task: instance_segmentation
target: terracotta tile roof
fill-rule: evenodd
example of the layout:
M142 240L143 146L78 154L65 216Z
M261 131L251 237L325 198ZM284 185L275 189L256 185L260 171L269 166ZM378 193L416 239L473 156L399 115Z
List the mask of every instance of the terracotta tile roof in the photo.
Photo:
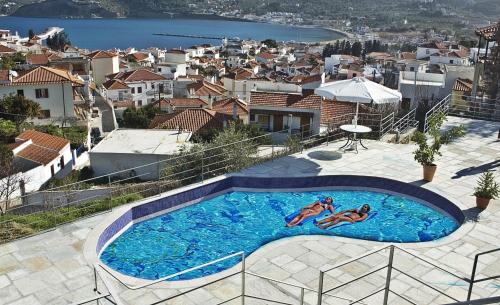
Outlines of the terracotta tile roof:
M198 96L219 96L224 94L225 90L224 88L220 86L203 80L204 81L199 81L195 83L190 84L186 86L187 89L190 94Z
M174 129L179 128L185 130L195 133L202 129L219 129L223 128L223 122L218 117L216 112L211 110L203 109L186 109L176 113L170 117L169 117L162 123L155 128Z
M265 52L264 52L257 54L256 57L264 58L265 59L269 60L274 59L275 56L273 54Z
M255 91L251 92L250 101L250 107L255 106L267 106L279 108L295 108L316 110L320 110L321 101L321 97L317 95L313 94L307 95L288 93L266 92L261 92Z
M95 51L89 54L87 54L87 58L88 57L92 59L107 58L112 58L116 56L117 56L117 54L112 52L97 50L99 51Z
M178 114L178 112L173 112L175 113L166 113L156 114L154 118L151 121L149 127L151 129L158 128L158 126L164 123Z
M167 51L167 53L180 54L187 54L187 52L183 50L179 49L171 49Z
M145 69L138 69L136 70L124 72L120 72L112 75L107 76L110 78L117 79L122 81L126 83L129 82L147 81L160 80L167 80L164 76L157 74L149 70Z
M32 144L30 144L25 148L18 152L17 151L16 157L20 157L41 164L46 165L59 157L59 153L71 143L63 138L32 130L27 130L16 137L16 143L23 143L31 139ZM13 145L12 149L20 145Z
M26 61L28 64L35 65L44 65L48 64L49 60L49 58L47 54L27 54L26 57Z
M416 57L416 53L412 52L401 52L401 59L414 59L415 61Z
M245 80L249 78L254 76L253 72L250 70L242 68L236 68L232 70L225 76L225 77L236 80Z
M429 42L421 44L420 47L424 48L441 49L446 49L446 47L443 43L439 42L432 41L434 42Z
M34 130L26 130L16 137L16 139L23 140L27 140L31 139L34 144L51 149L59 151L63 149L66 145L70 143L67 139L55 136Z
M459 78L457 78L455 82L452 90L456 91L465 92L471 92L473 85L473 81L469 79Z
M129 55L131 59L138 62L141 61L147 60L149 58L149 54L140 52L136 52Z
M19 84L42 84L51 83L72 82L73 84L83 86L84 82L73 75L69 71L41 66L34 69L30 70L23 74L15 78L12 83Z
M209 104L203 100L199 98L171 98L169 99L161 99L154 102L153 101L153 106L162 108L166 107L170 105L175 107L192 108L200 108Z
M331 100L324 100L322 104L321 115L321 124L328 124L332 118L346 114L355 113L356 109L356 104L352 103L335 101Z
M0 55L1 53L6 54L11 54L16 53L16 50L13 49L5 46L4 45L0 45Z
M321 82L322 78L322 76L321 74L317 74L315 75L309 75L311 76L303 75L298 75L291 78L288 81L292 83L301 84L305 84L315 82Z
M105 88L108 90L127 89L131 89L126 84L119 80L113 79L111 79L102 84L104 88Z
M239 99L233 97L231 98L224 99L217 101L213 102L212 106L212 110L216 111L216 112L231 116L232 116L233 112L233 106L236 102L237 110L237 115L247 115L249 112L248 106L246 103Z

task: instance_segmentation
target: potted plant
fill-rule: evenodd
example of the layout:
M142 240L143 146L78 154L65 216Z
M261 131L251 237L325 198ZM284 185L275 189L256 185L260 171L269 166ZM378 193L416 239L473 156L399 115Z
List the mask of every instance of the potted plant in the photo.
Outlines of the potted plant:
M436 156L441 156L440 148L444 145L449 143L455 139L464 135L465 134L463 125L453 127L444 132L440 131L440 127L446 119L445 113L437 113L430 118L429 125L428 134L430 138L425 134L421 132L415 132L414 139L419 147L414 152L414 159L423 166L423 180L430 182L432 181L437 167L434 163Z
M494 199L498 197L500 192L500 185L495 181L493 173L488 171L483 173L480 177L478 181L478 185L475 189L474 194L476 197L476 206L481 209L486 209L491 199Z

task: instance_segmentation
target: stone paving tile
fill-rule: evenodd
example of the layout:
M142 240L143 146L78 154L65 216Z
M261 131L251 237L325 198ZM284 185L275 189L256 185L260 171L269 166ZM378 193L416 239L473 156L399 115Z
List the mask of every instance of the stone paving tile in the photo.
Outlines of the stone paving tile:
M40 304L63 305L92 296L93 278L92 270L83 258L82 247L90 231L108 215L103 214L60 227L49 232L0 246L0 305ZM493 201L487 210L479 214L473 208L475 203L472 193L479 174L477 167L493 166L500 157L500 143L496 138L500 124L453 118L444 127L464 123L468 132L463 139L442 148L443 156L437 160L438 168L434 182L422 185L436 189L445 195L459 199L464 207L469 221L474 224L473 228L458 239L435 246L431 244L416 247L400 245L411 248L412 253L435 262L449 270L464 276L470 276L474 256L477 252L492 249L500 245L500 200ZM309 153L313 151L336 151L340 142L318 147L309 151L266 163L243 171L247 175L264 176L295 176L352 173L377 175L420 184L422 168L413 160L412 152L415 146L366 141L370 150L360 150L359 154L348 152L339 154L340 159L332 161L322 161L311 158ZM304 285L317 290L319 271L328 269L336 264L381 246L381 244L329 237L309 237L302 239L287 239L282 247L269 246L249 257L247 265L250 271L296 284ZM410 274L421 278L459 299L464 299L468 286L443 272L435 270L406 255L396 254L395 266ZM239 276L209 286L197 292L171 300L168 304L214 304L240 293L241 289ZM421 304L437 304L451 302L448 298L439 295L414 280L394 270L390 288ZM352 264L325 273L325 287L331 287L350 280L385 262L388 254L382 253ZM288 289L283 285L247 276L248 291L287 299L292 303L298 303L299 290ZM177 294L179 290L166 288L160 285L144 291L127 291L120 287L120 297L129 304L139 305ZM339 290L336 295L353 299L385 283L385 270L381 270L348 289ZM489 254L481 257L478 276L488 276L500 274L500 255ZM486 297L500 293L500 288L496 282L486 282L477 285L473 293L474 297ZM317 296L313 291L305 294L306 304L315 304ZM379 294L366 300L366 304L376 304L382 300L384 294ZM349 303L327 296L323 304L345 304ZM392 294L388 304L408 304ZM263 304L263 301L247 300L247 304ZM489 168L498 174L500 166ZM227 304L241 304L239 299Z

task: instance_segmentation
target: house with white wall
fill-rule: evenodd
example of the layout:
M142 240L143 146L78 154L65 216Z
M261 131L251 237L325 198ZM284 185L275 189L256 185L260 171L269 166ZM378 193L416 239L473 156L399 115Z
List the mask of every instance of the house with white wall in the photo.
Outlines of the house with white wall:
M165 59L163 59L167 62L181 63L185 63L190 60L189 59L190 57L189 52L179 49L169 49L165 54Z
M250 95L250 101L249 105L250 115L250 124L255 124L267 131L279 131L287 129L291 127L292 132L310 131L314 133L318 133L320 129L321 113L321 97L317 95L313 94L273 92L252 91Z
M68 71L42 66L40 66L21 75L9 71L9 81L0 86L0 97L11 95L21 95L40 104L41 110L38 117L33 119L34 124L49 124L51 123L59 125L71 123L79 119L75 111L75 105L85 103L82 93L82 89L86 83L82 79L72 74Z
M70 147L70 142L66 139L33 130L26 130L16 137L14 143L8 145L12 151L14 159L14 165L21 175L22 182L18 192L14 195L18 196L27 192L36 191L49 180L54 177L61 178L72 170L73 164L73 154Z
M173 97L173 82L165 77L146 69L139 69L126 72L121 72L107 76L108 80L118 80L130 88L130 93L136 107L142 107L160 98L169 98Z
M94 80L97 85L104 83L107 79L106 78L107 75L117 73L120 71L120 63L118 54L110 52L98 50L87 55L91 59L91 63L92 75Z
M188 75L187 74L187 64L185 63L167 62L161 62L155 65L155 71L157 72L163 76L169 79L173 79L174 80L180 77Z

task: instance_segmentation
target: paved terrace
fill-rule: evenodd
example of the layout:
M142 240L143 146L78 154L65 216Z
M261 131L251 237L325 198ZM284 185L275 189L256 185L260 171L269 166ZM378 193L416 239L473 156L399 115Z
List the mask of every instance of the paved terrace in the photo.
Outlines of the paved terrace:
M368 150L361 149L359 154L337 152L341 142L319 147L245 170L243 174L255 176L301 176L339 174L375 175L397 179L430 188L458 201L467 215L467 223L458 231L439 241L421 244L404 244L400 246L463 276L470 276L475 253L500 246L500 201L493 201L488 209L480 214L474 207L475 203L472 194L478 175L484 170L494 170L498 175L500 167L500 141L496 139L500 123L450 118L449 124L465 124L468 135L443 149L435 179L432 183L422 184L422 169L413 159L414 145L400 145L367 141ZM63 226L53 231L0 246L0 303L9 305L68 304L93 295L93 275L82 254L84 241L93 227L104 219L108 214L104 214ZM300 236L274 242L263 247L248 258L247 265L250 271L317 289L319 270L380 247L383 243L355 240L337 237ZM437 288L461 300L465 299L467 285L410 257L398 254L395 259L395 264L402 269L431 283ZM236 277L217 283L166 304L214 304L239 293L240 277ZM451 302L423 285L395 272L391 288L420 304L435 304ZM385 255L376 255L355 264L350 264L327 274L324 285L328 288L364 273L383 260ZM276 297L298 304L298 291L247 276L248 292L256 295ZM147 304L178 292L165 282L145 291L121 291L121 297L130 304ZM338 294L350 298L358 298L385 284L385 269L355 284L343 288ZM483 275L500 274L500 254L482 256L478 271ZM499 283L487 282L474 288L474 298L500 295ZM382 293L366 300L364 304L381 304ZM315 293L306 293L306 304L315 304ZM393 295L390 299L390 304L409 304ZM247 304L272 304L266 302L248 301ZM332 304L334 299L326 299L324 304Z

